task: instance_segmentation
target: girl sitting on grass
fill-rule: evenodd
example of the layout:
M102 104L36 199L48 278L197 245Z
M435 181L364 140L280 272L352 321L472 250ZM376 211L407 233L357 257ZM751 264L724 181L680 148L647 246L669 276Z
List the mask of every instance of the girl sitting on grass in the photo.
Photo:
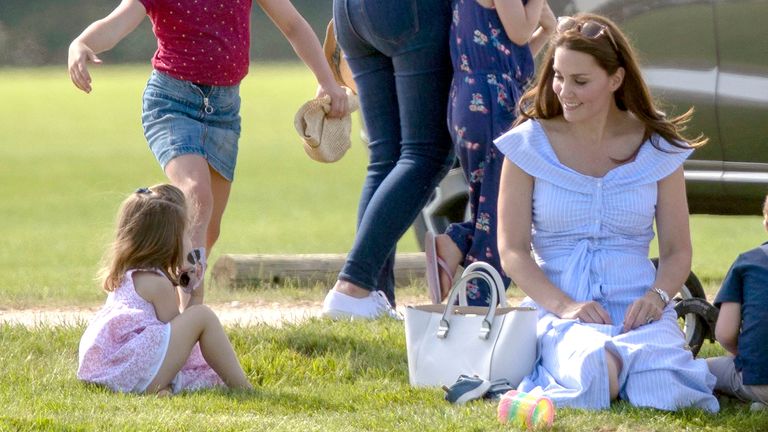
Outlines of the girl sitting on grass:
M194 305L181 312L176 287L193 285L202 274L201 258L193 253L187 233L188 219L184 193L174 185L162 184L137 190L124 201L118 214L116 237L105 257L105 265L100 273L103 289L109 293L106 302L87 328L80 342L78 379L99 384L120 392L167 394L225 384L231 388L248 389L252 388L216 315L205 305Z

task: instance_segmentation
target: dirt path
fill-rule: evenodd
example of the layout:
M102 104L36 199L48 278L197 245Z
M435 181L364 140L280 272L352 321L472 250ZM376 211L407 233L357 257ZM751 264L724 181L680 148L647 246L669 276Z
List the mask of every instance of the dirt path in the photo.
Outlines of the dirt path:
M272 325L279 325L284 322L298 322L308 318L321 316L322 302L318 301L303 300L299 301L293 300L289 302L243 302L235 301L224 303L216 303L208 304L216 313L224 326L245 326L266 323ZM100 307L66 307L64 308L3 309L0 308L0 323L22 324L31 327L38 325L52 325L75 324L89 321ZM423 299L413 298L400 300L402 305L398 305L398 310L403 314L405 305L425 303Z
M305 301L288 304L284 303L249 302L247 303L234 301L226 303L209 304L225 326L241 325L245 326L263 323L278 325L283 322L296 322L311 317L320 315L322 304L318 302ZM32 327L36 325L51 325L74 324L81 322L87 322L97 311L99 307L86 307L74 308L45 308L23 309L10 309L0 310L0 323L22 324Z
M313 317L321 316L322 301L304 300L291 300L283 302L275 301L271 302L261 301L214 303L208 305L215 311L224 326L247 326L262 323L273 325L279 325L285 322L298 322ZM21 324L31 327L38 325L57 325L87 323L100 307L86 307L39 308L25 309L4 309L0 306L0 323ZM404 313L406 305L426 304L426 296L418 297L398 296L398 311ZM512 297L508 299L512 305L518 304L521 299Z

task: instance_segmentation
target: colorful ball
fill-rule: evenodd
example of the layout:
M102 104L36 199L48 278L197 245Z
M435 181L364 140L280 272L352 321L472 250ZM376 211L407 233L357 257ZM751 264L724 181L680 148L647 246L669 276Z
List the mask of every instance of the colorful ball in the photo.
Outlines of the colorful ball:
M550 399L543 397L539 397L515 390L510 390L501 397L497 411L497 418L502 424L511 423L521 427L529 428L551 427L554 421L555 409Z

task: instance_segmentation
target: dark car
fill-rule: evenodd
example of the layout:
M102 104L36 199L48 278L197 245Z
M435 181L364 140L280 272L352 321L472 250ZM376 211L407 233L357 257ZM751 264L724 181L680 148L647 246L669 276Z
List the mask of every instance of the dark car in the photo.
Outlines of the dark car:
M654 93L672 112L679 113L692 106L696 109L689 131L693 134L701 132L709 138L709 143L695 152L685 166L689 202L691 213L734 214L759 214L763 198L768 190L768 32L765 20L768 15L768 0L653 1L643 0L619 1L553 1L549 2L557 16L585 12L592 12L607 16L619 24L627 33L640 54L645 78Z

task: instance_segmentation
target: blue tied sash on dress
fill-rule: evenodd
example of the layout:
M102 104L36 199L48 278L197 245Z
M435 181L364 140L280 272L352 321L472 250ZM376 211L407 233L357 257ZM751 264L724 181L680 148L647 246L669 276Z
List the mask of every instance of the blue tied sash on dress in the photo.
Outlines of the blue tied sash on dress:
M648 254L648 248L639 242L635 244L624 239L620 244L613 244L609 241L587 238L578 241L568 248L551 245L544 246L536 245L534 249L541 262L567 259L562 268L561 281L568 285L564 291L576 301L580 302L593 301L603 302L605 295L601 288L606 267L615 260L605 261L607 255L615 257L618 253L633 260L638 259L647 260ZM538 235L545 235L539 231Z
M590 277L593 259L595 258L595 249L592 245L592 240L585 239L578 242L572 253L568 259L563 276L565 280L575 282L576 290L569 293L576 301L580 302L589 301L602 297L598 284L590 284Z

